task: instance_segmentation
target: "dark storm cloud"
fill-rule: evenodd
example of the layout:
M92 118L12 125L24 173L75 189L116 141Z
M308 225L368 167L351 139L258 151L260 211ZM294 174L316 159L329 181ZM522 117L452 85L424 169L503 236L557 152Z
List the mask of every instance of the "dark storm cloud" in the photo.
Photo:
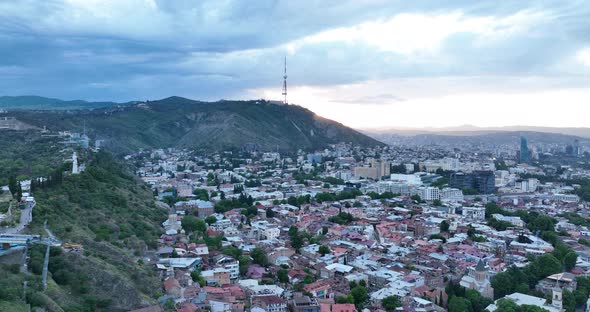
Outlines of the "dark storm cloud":
M248 89L280 87L282 58L289 50L288 45L296 46L289 56L289 83L296 85L330 85L399 77L417 77L477 75L580 75L563 61L590 44L590 5L581 1L540 2L512 1L474 3L470 1L277 1L210 1L132 0L102 1L86 0L0 1L0 94L35 94L64 98L118 100L149 99L178 95L202 99L242 97ZM488 41L481 34L459 31L444 38L435 53L407 53L379 48L366 42L326 41L305 41L307 37L338 28L351 28L367 22L384 22L400 14L443 15L461 11L463 18L506 18L522 12L531 12L548 17L525 31L507 34ZM499 31L521 21L516 18L496 27ZM413 29L399 29L412 34Z

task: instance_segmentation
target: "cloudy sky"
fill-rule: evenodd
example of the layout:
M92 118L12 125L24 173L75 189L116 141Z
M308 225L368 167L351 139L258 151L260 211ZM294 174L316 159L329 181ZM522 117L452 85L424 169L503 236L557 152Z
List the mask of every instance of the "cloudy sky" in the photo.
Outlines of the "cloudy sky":
M177 0L0 0L0 95L38 95L68 99L105 100L119 101L157 99L175 95L204 100L231 99L281 99L283 56L288 58L289 102L304 106L323 116L360 128L446 126L469 124L484 126L527 125L558 126L590 126L590 1L530 1L522 0L490 1L296 0Z

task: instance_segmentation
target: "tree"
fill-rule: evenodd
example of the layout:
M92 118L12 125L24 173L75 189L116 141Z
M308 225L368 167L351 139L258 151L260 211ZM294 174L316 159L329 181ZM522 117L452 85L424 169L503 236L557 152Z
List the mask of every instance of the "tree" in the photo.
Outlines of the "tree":
M208 216L205 220L205 222L209 225L216 223L217 221L216 217L212 216Z
M321 245L318 252L323 256L327 254L331 253L331 251L329 247L324 245Z
M453 296L450 300L448 306L448 311L451 312L468 312L469 310L469 301L461 297ZM505 310L500 310L503 311Z
M194 232L203 233L205 232L207 227L205 221L201 220L189 215L182 217L181 224L182 228L184 229L186 233L190 233Z
M288 231L288 235L291 237L292 237L298 234L298 228L295 226L291 226Z
M362 310L367 302L369 298L369 296L366 288L360 285L358 285L352 289L350 293L354 299L354 303L357 308L357 310Z
M564 308L566 312L575 312L576 308L576 300L573 293L566 289L564 289L563 292L563 308Z
M17 191L17 187L18 183L16 179L16 176L12 175L9 178L9 182L8 187L9 185L9 190L11 194L14 197L16 195Z
M269 265L269 261L266 253L263 249L259 248L254 248L250 253L251 258L253 259L253 263L260 265L265 267Z
M450 227L450 225L448 221L444 220L443 220L440 225L440 231L443 232L448 232Z
M433 201L433 205L436 206L442 206L442 201L440 199L436 199Z
M342 296L336 297L336 300L335 300L337 304L353 304L354 302L354 298L350 294L346 296Z
M288 271L285 269L280 269L277 274L277 275L279 282L284 283L288 283L289 281Z
M207 190L203 189L195 189L193 192L193 193L197 198L198 199L206 201L209 200L209 195Z
M23 192L22 193L22 188L20 183L17 183L17 190L16 195L16 199L19 203L21 201Z
M541 279L550 275L555 274L561 272L562 267L560 261L551 254L546 254L539 256L534 263L538 263L538 279Z
M299 236L301 235L295 234L297 235L291 236L291 245L294 249L298 250L303 246L304 242L303 237Z
M513 282L512 278L508 272L502 272L495 275L491 281L491 284L494 290L494 298L501 298L509 294L513 293L514 289Z
M238 258L239 262L239 267L240 275L244 275L247 273L249 266L251 262L251 258L245 255L243 255Z
M273 218L275 217L275 213L269 206L266 210L266 217L269 218Z
M563 261L565 268L566 271L569 271L575 267L577 260L577 254L574 252L576 251L569 251L564 257Z
M396 308L401 306L401 302L398 296L389 296L384 298L383 299L381 303L382 307L387 311L392 311Z

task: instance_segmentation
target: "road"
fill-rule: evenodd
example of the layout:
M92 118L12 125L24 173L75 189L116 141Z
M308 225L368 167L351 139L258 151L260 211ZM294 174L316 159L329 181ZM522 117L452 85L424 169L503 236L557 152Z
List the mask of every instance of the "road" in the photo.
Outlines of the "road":
M32 211L35 206L35 204L34 203L31 207L21 210L21 214L19 223L20 224L15 227L13 227L5 229L0 229L0 233L11 234L17 234L24 230L24 229L32 220Z

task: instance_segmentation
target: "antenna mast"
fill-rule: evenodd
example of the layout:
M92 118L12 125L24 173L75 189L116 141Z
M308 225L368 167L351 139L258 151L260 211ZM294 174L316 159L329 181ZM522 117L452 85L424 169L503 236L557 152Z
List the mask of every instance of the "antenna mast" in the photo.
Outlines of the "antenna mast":
M283 83L282 94L284 97L284 104L287 104L287 68L286 61L286 57L285 55L284 62L284 70Z

